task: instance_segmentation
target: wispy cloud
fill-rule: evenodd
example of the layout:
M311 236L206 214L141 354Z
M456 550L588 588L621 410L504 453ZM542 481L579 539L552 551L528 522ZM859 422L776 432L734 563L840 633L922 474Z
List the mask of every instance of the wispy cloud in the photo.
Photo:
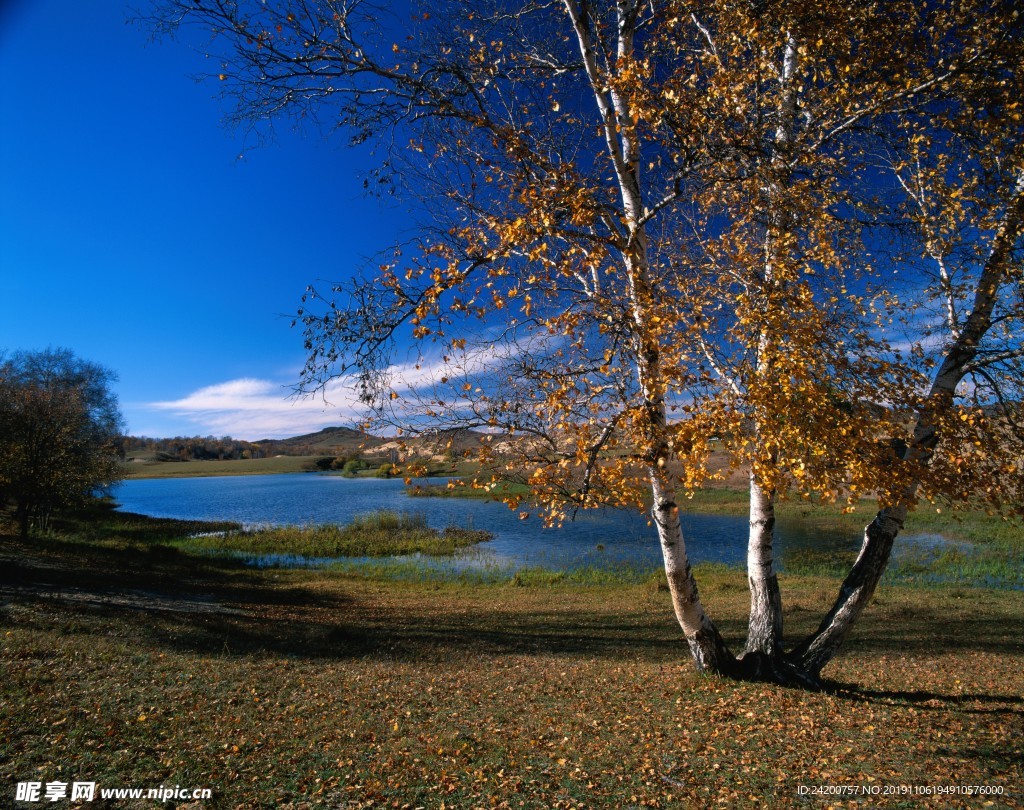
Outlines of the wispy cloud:
M230 435L240 439L282 438L316 431L331 425L349 425L360 420L364 414L351 381L342 379L332 382L322 395L297 398L287 386L264 379L242 378L201 388L180 399L147 403L147 408L172 414L195 426L195 432L204 435Z
M146 403L142 409L172 416L192 426L192 432L202 435L230 436L241 439L283 438L314 432L333 425L350 425L363 421L367 415L366 406L359 401L355 377L340 377L327 384L323 391L311 396L297 397L288 385L266 379L242 378L200 388L179 399ZM443 398L449 409L463 405L462 391L466 383L505 366L512 355L508 346L487 345L467 349L452 356L427 358L392 366L387 373L388 386L400 399L388 403L397 422L413 424L422 422L432 400Z

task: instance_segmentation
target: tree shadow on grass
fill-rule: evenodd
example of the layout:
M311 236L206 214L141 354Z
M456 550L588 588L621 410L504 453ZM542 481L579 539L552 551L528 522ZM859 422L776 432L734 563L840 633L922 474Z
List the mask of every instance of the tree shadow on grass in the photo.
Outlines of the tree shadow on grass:
M928 690L888 690L864 688L858 685L834 681L830 685L835 696L857 702L882 702L891 704L912 706L919 711L945 711L951 707L957 707L958 711L968 714L1009 713L1024 715L1024 697L1019 694L1000 694L973 692L946 693ZM1011 706L1023 707L1015 709Z
M252 608L283 607L290 616L282 618L280 610L252 612L233 598L232 613L190 609L177 602L155 603L143 607L121 600L108 602L26 595L35 602L45 602L49 611L88 619L89 613L103 626L107 619L128 625L132 635L143 635L148 643L183 653L233 656L268 655L315 660L337 660L372 657L394 662L403 661L444 665L459 660L510 655L568 655L634 660L638 658L658 664L688 664L688 652L679 633L668 623L649 623L630 615L584 620L580 617L525 610L492 611L462 618L407 614L354 599L327 598L298 587L284 591L271 591ZM65 623L71 632L90 633L88 621ZM314 613L331 613L332 617L308 615Z
M399 608L386 608L355 598L332 605L323 600L316 610L296 608L293 616L193 616L182 622L151 624L150 634L154 642L181 651L238 655L266 654L324 660L370 657L391 661L449 664L454 660L511 655L567 655L645 660L665 664L688 663L685 643L669 623L650 622L631 614L585 618L579 615L559 614L554 616L544 611L491 609L477 614L450 616L437 613L410 613Z
M157 544L123 548L36 541L18 548L17 541L4 550L15 552L0 567L0 583L23 589L9 598L42 599L64 611L88 610L128 624L158 645L203 654L249 655L263 653L314 659L335 659L376 656L389 660L448 662L454 657L547 654L643 659L656 664L689 665L689 652L673 619L667 596L656 595L657 605L604 606L584 599L580 607L570 596L556 603L538 596L542 589L523 589L521 598L506 590L505 606L481 599L479 610L468 610L456 592L423 588L394 600L377 597L391 586L348 580L329 574L288 583L289 572L253 571L239 563L194 556ZM949 612L925 605L894 619L892 609L868 612L855 630L847 649L864 653L937 653L944 648L1020 655L1020 642L1007 616L949 617ZM731 608L716 617L723 634L737 646L746 629L741 597L722 593ZM835 687L861 699L944 700L960 696L860 692L840 684ZM85 598L60 600L60 589L74 589ZM225 610L193 608L212 604Z
M93 615L100 623L112 619L156 644L184 652L234 655L271 654L314 659L338 659L373 656L394 660L450 662L453 655L554 654L648 658L663 663L686 663L688 652L667 608L664 617L635 610L612 609L593 614L575 609L530 609L535 600L503 610L489 605L470 613L452 592L435 597L426 587L410 600L377 601L373 595L381 585L324 574L321 581L288 583L289 572L254 571L237 562L192 556L160 545L119 548L34 540L29 544L12 543L0 560L0 601L34 602L46 606L48 613ZM87 623L72 622L76 632L89 632Z
M854 627L843 648L843 654L898 655L932 654L945 650L956 650L991 653L999 655L1024 655L1019 629L1024 608L1024 600L1018 599L1016 607L1004 601L995 608L976 605L968 598L958 605L957 612L952 612L949 605L936 598L941 593L923 589L921 597L932 596L927 602L910 607L904 604L871 605ZM786 613L787 644L794 646L816 627L820 616L812 611L801 610L795 614Z

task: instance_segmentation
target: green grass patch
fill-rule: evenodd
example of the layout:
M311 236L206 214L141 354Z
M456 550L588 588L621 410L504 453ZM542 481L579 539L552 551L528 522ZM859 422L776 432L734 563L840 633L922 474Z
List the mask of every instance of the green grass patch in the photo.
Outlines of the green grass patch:
M433 556L450 555L460 549L485 541L491 537L489 532L451 527L439 531L428 526L422 514L401 513L382 511L358 517L346 526L331 524L303 526L266 527L246 530L236 529L186 538L175 545L185 551L220 552L237 552L255 555L293 555L318 558L343 557L381 557L407 555L416 553Z
M229 521L210 521L158 518L117 510L112 502L99 502L85 508L60 512L51 520L51 536L57 540L118 548L134 548L158 546L167 546L188 536L201 533L237 531L241 529L240 523Z
M511 573L507 580L509 584L515 587L550 587L562 585L585 587L608 587L644 584L657 588L664 580L662 569L639 566L622 565L611 568L583 567L566 570L554 570L532 567L519 569Z
M498 482L487 489L476 487L465 481L454 481L450 485L440 484L414 483L406 488L406 494L412 497L439 497L466 498L480 500L499 500L510 497L527 497L531 494L528 485L511 482Z
M131 462L126 462L123 466L127 478L171 478L274 474L317 471L317 462L324 456L278 456L269 458L257 459L169 461L150 460Z

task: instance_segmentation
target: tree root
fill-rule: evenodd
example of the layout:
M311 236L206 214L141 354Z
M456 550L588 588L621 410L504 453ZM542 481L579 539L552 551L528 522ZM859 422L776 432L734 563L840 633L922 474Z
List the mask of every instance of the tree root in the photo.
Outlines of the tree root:
M798 688L813 692L823 692L828 690L826 685L817 674L805 670L792 661L782 656L771 656L760 651L746 651L736 659L735 667L724 675L742 681L774 683L781 686Z

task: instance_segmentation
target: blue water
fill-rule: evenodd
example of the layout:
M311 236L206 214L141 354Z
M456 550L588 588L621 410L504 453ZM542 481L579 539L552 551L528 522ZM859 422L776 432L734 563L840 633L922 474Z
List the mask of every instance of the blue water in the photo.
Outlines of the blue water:
M384 509L424 514L430 527L441 529L451 525L489 531L494 538L445 561L446 568L485 567L509 571L527 567L565 570L582 567L611 568L617 567L656 568L662 563L655 532L644 515L620 510L580 511L575 520L559 528L544 528L536 514L524 520L503 504L472 499L408 497L402 479L353 479L323 473L174 479L134 479L123 482L113 494L123 510L159 517L210 520L233 520L247 525L282 524L348 523L354 516ZM683 514L683 527L691 561L744 564L747 526L745 517ZM821 548L821 535L808 536L795 526L779 522L778 553L783 565L786 550L813 544ZM855 548L857 538L832 538L833 547Z

